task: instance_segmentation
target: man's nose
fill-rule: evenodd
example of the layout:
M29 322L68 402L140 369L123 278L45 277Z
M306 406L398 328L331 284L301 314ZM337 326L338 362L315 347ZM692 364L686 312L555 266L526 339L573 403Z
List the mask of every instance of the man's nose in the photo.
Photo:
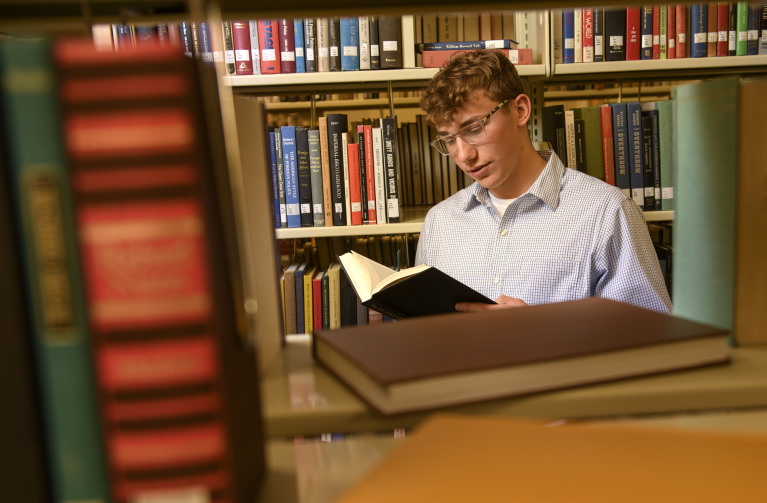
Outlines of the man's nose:
M455 161L459 163L463 163L465 164L475 159L476 157L476 146L467 142L460 137L456 138L456 139L456 145L454 153L452 154Z

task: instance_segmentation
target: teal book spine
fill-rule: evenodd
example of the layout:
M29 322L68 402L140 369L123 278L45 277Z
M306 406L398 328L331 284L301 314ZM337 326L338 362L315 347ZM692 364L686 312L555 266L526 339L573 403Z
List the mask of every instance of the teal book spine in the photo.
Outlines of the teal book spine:
M92 357L83 292L65 153L62 139L59 105L50 41L27 41L7 40L0 45L0 60L2 75L2 94L9 166L20 223L25 282L35 348L36 369L40 390L53 500L59 502L106 502L109 489Z
M664 100L656 102L656 109L658 110L660 167L661 203L660 210L674 210L674 188L675 184L674 179L675 173L672 136L673 130L673 101L669 100Z
M671 91L674 102L673 131L676 174L674 237L674 267L672 284L675 315L728 329L732 328L734 303L735 247L737 208L739 79L726 78L679 86Z

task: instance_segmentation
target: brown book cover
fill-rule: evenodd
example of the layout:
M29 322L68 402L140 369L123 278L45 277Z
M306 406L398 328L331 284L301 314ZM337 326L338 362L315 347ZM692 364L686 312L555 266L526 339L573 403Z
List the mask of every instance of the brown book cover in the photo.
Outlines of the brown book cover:
M463 53L467 50L459 49L453 50L426 50L422 51L422 64L424 68L439 68L456 53ZM532 65L532 48L522 48L520 49L500 49L515 65Z
M379 464L341 495L337 503L409 503L435 501L445 503L518 501L533 502L604 503L610 502L637 503L651 501L688 501L717 503L724 501L759 501L764 494L762 453L767 449L767 436L759 433L731 432L606 424L569 425L554 427L519 419L445 414L431 417L406 438Z
M728 331L627 304L595 297L587 299L519 308L414 318L391 324L315 333L314 357L381 413L390 414L427 409L618 379L727 361L729 357Z

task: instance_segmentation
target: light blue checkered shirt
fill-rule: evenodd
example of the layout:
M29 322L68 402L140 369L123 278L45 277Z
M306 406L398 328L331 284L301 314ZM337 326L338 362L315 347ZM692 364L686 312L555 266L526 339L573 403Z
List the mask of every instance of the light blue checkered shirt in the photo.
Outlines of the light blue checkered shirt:
M416 264L427 264L440 269L492 299L505 295L521 299L531 305L600 296L668 313L671 309L671 303L642 212L635 203L617 188L588 175L565 167L553 151L539 152L547 163L545 169L527 192L512 202L501 219L493 206L487 190L475 183L436 205L427 214L417 247Z

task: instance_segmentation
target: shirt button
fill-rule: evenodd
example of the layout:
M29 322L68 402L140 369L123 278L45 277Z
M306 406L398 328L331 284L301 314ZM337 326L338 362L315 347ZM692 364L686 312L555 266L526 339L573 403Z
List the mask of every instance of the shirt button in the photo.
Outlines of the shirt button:
M500 234L501 236L505 236L508 235L508 230L506 229L502 229L504 230L501 230Z
M493 277L492 280L493 283L497 283L501 280L497 277Z

